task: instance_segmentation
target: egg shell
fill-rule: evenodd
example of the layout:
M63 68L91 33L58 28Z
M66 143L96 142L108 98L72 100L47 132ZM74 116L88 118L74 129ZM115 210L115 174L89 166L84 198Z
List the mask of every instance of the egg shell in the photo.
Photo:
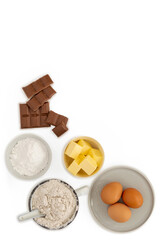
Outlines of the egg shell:
M131 210L124 204L120 203L116 203L108 207L108 214L112 219L113 220L120 223L123 223L127 221L131 218Z
M108 184L104 186L104 187L101 192L101 198L104 203L109 204L113 204L117 202L121 197L123 189L122 185L118 182L112 182Z
M138 208L142 206L143 202L143 198L141 194L137 189L133 188L128 188L124 190L122 196L123 202L128 206L132 208Z

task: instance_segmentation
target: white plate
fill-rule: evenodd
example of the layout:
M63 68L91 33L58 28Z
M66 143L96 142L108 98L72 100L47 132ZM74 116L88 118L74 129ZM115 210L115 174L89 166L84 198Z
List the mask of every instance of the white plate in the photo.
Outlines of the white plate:
M136 229L146 222L152 212L154 204L154 196L153 191L151 185L145 176L138 171L134 169L127 167L115 167L107 170L102 173L93 183L90 189L89 196L89 206L92 214L96 221L102 226L107 229L118 232L126 232L131 231ZM114 181L120 182L124 189L130 187L135 188L141 192L144 201L142 206L137 209L130 208L132 213L131 217L128 222L122 223L118 223L113 220L108 216L107 211L108 205L102 202L100 195L102 190L105 185L111 182L116 182Z
M52 157L51 149L50 148L46 141L45 141L40 137L36 135L32 134L23 134L21 135L20 135L15 138L9 143L7 147L5 156L6 160L6 164L8 169L10 173L16 177L23 179L27 179L29 180L38 178L45 174L46 172L49 168L51 163ZM37 174L33 176L28 176L20 175L17 171L13 169L11 162L9 158L11 152L16 143L20 140L27 138L27 137L31 137L37 139L42 142L45 146L47 150L48 154L48 162L45 168L42 170Z

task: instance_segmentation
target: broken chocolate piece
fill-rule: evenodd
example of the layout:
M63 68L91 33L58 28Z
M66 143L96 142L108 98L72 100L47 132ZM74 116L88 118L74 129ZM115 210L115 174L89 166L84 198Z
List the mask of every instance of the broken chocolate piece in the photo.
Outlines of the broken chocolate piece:
M62 115L59 115L58 120L57 118L56 126L57 126L62 122L66 123L64 124L66 125L68 121L68 118Z
M62 115L58 114L53 111L50 111L48 115L47 122L48 123L51 125L56 126L57 126L62 122L64 122L66 125L68 121L68 118Z
M65 123L63 122L62 121L59 125L52 129L52 131L57 135L55 136L59 137L67 131L68 129Z
M47 124L48 123L51 125L56 126L56 123L58 119L59 115L60 114L58 114L53 111L49 111L49 112L46 122L47 120Z
M38 110L39 108L40 107L52 97L56 92L51 86L50 86L46 88L41 91L30 99L27 103L28 106L34 111Z
M35 81L28 85L22 88L28 98L30 98L39 92L46 88L51 84L53 83L53 82L49 75L48 74L44 76Z
M20 116L21 128L35 128L44 127L48 127L51 125L46 122L46 120L48 115L49 109L49 103L47 102L36 111L33 111L33 110L29 108L27 104L20 104Z

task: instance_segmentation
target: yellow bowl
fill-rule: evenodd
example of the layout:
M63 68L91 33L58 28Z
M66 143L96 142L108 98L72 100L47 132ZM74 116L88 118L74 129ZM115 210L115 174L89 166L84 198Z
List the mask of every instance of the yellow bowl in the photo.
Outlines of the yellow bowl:
M94 139L90 137L82 136L74 138L67 144L67 146L65 148L63 156L64 156L64 163L67 170L68 170L69 165L72 163L73 159L66 155L65 153L66 149L71 141L77 142L81 139L86 140L92 147L97 149L101 152L102 156L102 159L100 164L97 168L91 175L87 175L82 169L78 172L76 176L81 177L88 177L93 175L98 172L101 168L103 164L104 160L104 152L102 147L99 142L98 142ZM67 171L74 176L70 171Z

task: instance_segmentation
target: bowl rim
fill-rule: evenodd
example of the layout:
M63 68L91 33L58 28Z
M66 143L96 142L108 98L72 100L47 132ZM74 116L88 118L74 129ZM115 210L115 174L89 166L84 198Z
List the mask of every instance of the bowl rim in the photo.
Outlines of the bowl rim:
M7 168L10 173L10 174L19 179L27 180L31 180L36 179L44 175L48 170L51 164L52 158L52 154L51 149L48 143L41 137L35 134L29 133L24 133L26 134L22 134L18 135L11 140L8 144L5 151L5 163ZM9 156L11 151L17 142L20 140L27 138L27 137L34 138L38 140L44 144L47 150L48 154L48 161L44 169L43 169L38 173L36 175L30 176L25 176L18 173L13 167L9 159Z

